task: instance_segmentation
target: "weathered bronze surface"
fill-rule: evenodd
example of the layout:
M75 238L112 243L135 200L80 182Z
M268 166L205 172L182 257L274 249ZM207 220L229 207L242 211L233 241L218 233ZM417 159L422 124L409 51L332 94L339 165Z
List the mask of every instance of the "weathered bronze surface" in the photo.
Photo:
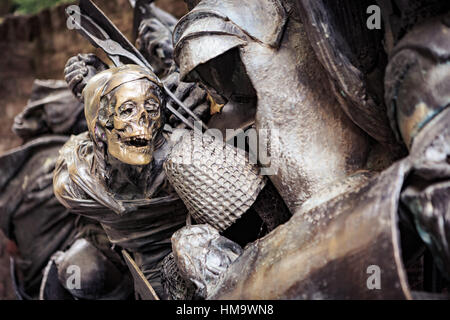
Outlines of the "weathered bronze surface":
M20 284L27 295L36 298L39 293L40 282L42 278L42 271L52 254L66 245L74 235L75 218L57 200L53 194L52 175L59 149L64 145L68 137L55 135L50 137L42 137L34 139L20 147L12 150L0 157L0 226L2 231L7 237L15 242L22 256L15 258L16 269L24 277Z
M173 253L171 253L165 257L162 263L161 276L161 281L165 292L167 296L170 300L191 300L197 297L195 295L196 288L194 284L190 281L186 279L181 275L177 264L175 261Z
M159 272L155 267L170 250L170 235L184 224L185 216L185 209L182 203L166 185L166 179L162 167L169 149L167 141L162 132L161 107L164 102L161 93L161 87L150 80L156 79L151 72L136 66L125 66L104 71L93 77L88 83L83 92L86 116L89 132L71 138L61 151L61 155L55 171L54 188L56 196L66 207L99 221L108 235L110 241L134 253L134 258L158 293L160 293ZM126 105L132 101L136 102L127 116L131 123L122 122L117 112L127 112ZM152 104L147 111L144 107L149 100ZM123 148L122 153L115 153L119 148ZM120 140L134 136L133 140ZM138 141L137 137L144 140L143 144ZM138 113L137 122L132 122ZM139 153L141 148L148 152ZM130 90L129 84L137 90ZM115 134L118 139L110 138Z
M366 23L367 18L366 9L374 2L368 1L322 1L298 0L298 6L304 28L317 57L329 75L331 88L344 111L355 123L377 141L395 148L396 142L393 134L390 128L383 100L382 87L378 84L383 81L383 73L387 58L382 45L383 35L381 30L368 30Z
M24 107L23 111L14 118L12 129L14 133L26 141L39 136L46 134L66 135L80 133L86 130L86 122L84 116L84 112L83 104L78 101L72 94L69 89L66 82L62 80L42 80L36 79L33 85L32 92L28 104Z
M392 127L410 149L414 138L427 123L436 115L450 104L450 74L449 57L450 53L449 26L445 24L445 19L449 19L450 14L448 14L428 21L412 29L393 49L386 72L385 84L386 100Z
M212 226L207 224L186 226L176 232L172 237L172 246L174 259L178 267L178 271L183 278L193 283L196 289L195 297L205 298L209 295L216 285L221 275L242 253L242 249L239 245L219 234L218 230Z
M0 177L0 207L6 214L0 215L0 224L34 262L29 269L22 268L27 277L24 284L33 290L40 281L38 274L47 263L41 287L41 298L124 299L130 296L131 281L134 277L136 299L387 299L446 298L450 276L450 133L449 84L450 22L448 1L430 0L425 6L417 0L395 1L379 0L383 22L381 30L368 30L365 11L372 1L246 0L186 0L190 12L178 21L149 3L137 1L134 27L140 53L129 43L121 48L138 58L138 65L122 65L116 51L108 55L117 67L109 67L93 55L79 55L69 60L64 71L68 87L55 85L41 100L35 97L15 124L16 132L27 139L43 133L77 133L70 138L57 136L36 139L0 158L0 169L14 168ZM53 187L57 200L75 215L56 210L52 216L67 222L57 237L53 228L35 243L52 238L50 249L37 256L26 250L27 228L37 215L22 215L54 204L51 179L53 169ZM91 271L83 290L74 290L63 283L68 266L75 264ZM194 118L201 118L210 130L184 130ZM13 201L13 195L23 186L36 200ZM376 289L369 282L371 269L381 272ZM80 133L83 123L79 115L83 105L88 131ZM74 116L60 117L61 107L67 104ZM264 160L257 149L266 143L268 154ZM90 1L82 0L82 7L90 8ZM79 102L69 95L69 88Z
M123 253L124 258L133 276L134 280L134 289L139 299L146 300L159 300L159 298L151 285L147 280L145 276L130 255L124 250Z
M215 292L208 298L329 298L412 298L418 296L409 289L407 270L403 263L404 255L419 248L408 247L400 231L406 214L399 215L399 200L407 202L416 220L416 226L443 273L448 274L445 244L446 232L434 228L433 220L447 226L446 183L440 184L431 172L446 165L447 143L440 144L446 136L447 113L437 114L447 106L445 89L446 63L433 62L440 72L437 77L432 75L432 69L418 66L418 76L401 74L397 86L405 85L405 96L391 95L396 99L401 98L406 107L411 108L410 98L424 99L434 91L441 100L434 124L440 128L423 125L431 118L418 105L416 118L423 121L413 133L422 137L422 142L416 142L416 148L428 148L428 153L439 152L439 160L427 167L429 189L420 192L407 186L411 183L406 177L428 156L411 151L409 157L392 165L379 175L374 170L384 169L406 152L396 140L388 120L400 127L412 128L399 110L396 118L388 114L383 100L383 74L389 58L382 46L383 32L369 33L362 17L368 2L349 3L318 1L291 1L246 2L255 20L243 20L243 11L236 9L237 1L205 1L190 3L191 12L180 20L174 30L175 58L184 80L201 82L217 101L232 102L243 95L249 102L244 108L256 107L256 128L280 131L280 149L271 152L271 165L275 164L278 171L270 177L294 216L291 220L249 246L224 274ZM446 6L436 0L428 9L407 12L405 4L401 6L402 29L390 29L395 33L387 52L412 48L407 44L420 38L428 39L416 47L429 46L432 57L445 56L445 51L437 49L448 44L449 36L413 37L427 28L416 28L405 21L415 15L417 23L431 18L434 8ZM370 291L366 284L366 269L373 264L385 271L386 291ZM421 70L434 79L426 82L434 88L419 86ZM432 205L433 219L425 219L426 211L419 203ZM369 149L369 139L366 133L385 147ZM239 89L229 85L237 78L247 84ZM391 84L388 70L386 91L396 88ZM440 19L442 35L446 33L445 19ZM266 15L271 17L264 26L258 23ZM406 145L410 146L410 137L402 136ZM232 71L227 65L243 66ZM363 169L370 169L367 174L358 173ZM401 189L406 188L405 195L401 197ZM417 89L414 95L406 93ZM436 23L429 30L438 28Z
M377 176L331 200L317 206L312 209L298 210L287 223L245 249L243 253L225 273L210 299L409 299L413 298L402 259L401 236L398 227L399 219L397 213L401 192L408 174L418 170L426 164L431 165L442 174L441 167L448 171L449 165L446 159L448 155L450 108L432 120L430 130L420 133L413 146L410 156L398 162ZM416 218L430 238L439 237L437 243L443 244L448 243L449 236L448 229L443 233L436 234L438 224L448 225L448 200L437 192L429 201L430 218L426 219L421 210L416 206ZM379 266L383 273L381 280L381 290L370 290L367 285L367 268L372 265ZM441 192L448 189L448 183L435 182L425 192L440 188ZM442 263L448 264L448 248L440 247L435 250L440 252ZM434 153L442 155L438 158L434 158ZM407 191L403 197L408 197ZM423 196L417 199L423 201ZM441 177L448 177L448 173Z
M279 1L261 2L248 1L247 5L252 8L252 16L259 17L255 23L248 22L243 11L237 8L237 1L222 1L218 7L216 1L203 1L179 21L174 31L175 59L180 66L181 75L188 79L197 79L211 91L215 91L232 105L244 97L247 103L238 105L241 109L256 107L256 128L279 132L280 141L271 154L271 164L277 171L275 175L269 176L292 212L312 195L327 185L363 167L368 154L368 140L364 133L349 120L333 96L328 94L331 90L325 73L316 58L294 8ZM229 79L240 79L245 85L231 86ZM230 66L243 65L232 73Z
M15 290L21 294L21 299L38 298L43 269L54 252L63 248L69 244L75 235L76 217L70 214L67 209L58 202L53 193L52 176L59 150L68 139L68 134L81 132L87 129L83 114L83 105L75 99L64 81L56 80L36 80L33 85L32 92L29 102L21 113L16 116L12 129L19 136L26 141L23 145L0 156L0 227L3 233L17 246L20 256L14 257L14 266L17 277Z
M83 92L84 98L86 119L88 123L88 127L94 135L94 139L102 139L106 136L105 142L108 147L108 153L115 158L124 163L132 165L148 165L151 161L153 156L154 144L156 137L162 126L162 111L160 106L164 103L161 84L157 78L137 67L129 66L117 69L113 68L98 74L89 81ZM98 120L100 126L96 125Z

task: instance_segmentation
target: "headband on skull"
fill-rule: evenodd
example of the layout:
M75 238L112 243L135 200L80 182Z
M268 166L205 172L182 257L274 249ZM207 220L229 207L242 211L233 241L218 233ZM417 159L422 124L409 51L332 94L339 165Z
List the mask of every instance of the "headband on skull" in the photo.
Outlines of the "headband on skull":
M153 72L137 65L125 65L120 67L113 67L99 73L89 80L83 91L83 96L85 107L85 115L89 131L95 144L98 145L99 141L97 124L99 123L99 115L101 111L101 100L115 89L121 85L128 82L146 79L156 85L160 90L162 97L163 95L163 85L161 82Z

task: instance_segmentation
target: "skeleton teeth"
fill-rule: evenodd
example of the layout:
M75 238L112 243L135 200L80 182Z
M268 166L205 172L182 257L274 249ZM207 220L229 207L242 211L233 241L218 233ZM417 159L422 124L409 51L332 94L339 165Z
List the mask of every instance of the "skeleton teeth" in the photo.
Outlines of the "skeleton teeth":
M144 147L149 145L149 140L145 139L146 138L136 137L131 137L130 139L126 141L127 144L134 147Z

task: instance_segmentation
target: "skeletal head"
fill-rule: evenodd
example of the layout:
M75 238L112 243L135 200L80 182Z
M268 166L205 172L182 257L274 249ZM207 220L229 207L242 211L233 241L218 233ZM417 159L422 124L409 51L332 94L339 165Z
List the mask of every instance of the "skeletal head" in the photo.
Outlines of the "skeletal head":
M104 76L108 79L93 78L94 84L89 83L83 93L85 98L91 98L86 101L86 116L91 135L98 146L106 147L109 154L120 161L132 165L145 165L151 163L155 144L155 140L162 128L164 122L162 108L164 104L164 95L160 83L152 73L136 66L126 66L107 70Z

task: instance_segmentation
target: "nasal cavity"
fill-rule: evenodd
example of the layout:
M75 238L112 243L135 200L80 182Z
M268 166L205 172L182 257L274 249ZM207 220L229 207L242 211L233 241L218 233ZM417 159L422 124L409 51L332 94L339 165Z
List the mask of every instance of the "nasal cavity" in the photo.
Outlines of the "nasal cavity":
M144 113L141 113L139 120L139 125L141 126L148 125L149 121L148 122L148 117L146 112L142 112Z

